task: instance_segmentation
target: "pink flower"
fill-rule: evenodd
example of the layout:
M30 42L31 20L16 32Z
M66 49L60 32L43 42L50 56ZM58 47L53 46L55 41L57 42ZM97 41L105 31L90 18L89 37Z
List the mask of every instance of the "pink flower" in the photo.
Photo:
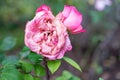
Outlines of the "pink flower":
M95 4L95 8L99 11L103 11L104 10L106 6L110 6L112 4L111 0L96 0Z
M62 12L63 16L65 17L63 21L63 22L70 32L74 34L82 32L84 32L84 30L83 30L81 25L82 19L82 14L73 6L64 6L64 10Z
M69 39L69 36L67 32L67 29L71 31L73 33L78 33L82 31L81 23L82 19L82 15L77 11L75 7L69 6L65 6L65 8L63 12L58 14L56 17L54 17L51 11L50 7L49 7L45 5L41 5L36 11L36 15L35 16L32 20L27 22L25 32L25 45L31 49L32 51L38 53L36 54L40 54L45 57L49 59L50 60L61 59L64 55L66 51L70 51L72 48L71 43ZM68 10L68 14L67 12Z

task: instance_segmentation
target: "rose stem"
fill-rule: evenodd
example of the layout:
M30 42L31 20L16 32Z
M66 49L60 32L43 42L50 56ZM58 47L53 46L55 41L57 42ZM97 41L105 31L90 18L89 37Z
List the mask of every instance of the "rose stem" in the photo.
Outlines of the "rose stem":
M47 61L46 58L43 58L45 67L46 73L46 79L49 80L50 80L49 70L47 65Z

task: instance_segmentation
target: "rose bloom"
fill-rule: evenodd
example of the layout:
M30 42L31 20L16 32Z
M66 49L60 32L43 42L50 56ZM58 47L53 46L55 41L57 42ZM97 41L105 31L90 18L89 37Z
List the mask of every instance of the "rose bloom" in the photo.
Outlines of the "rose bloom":
M110 6L112 4L111 0L96 0L95 4L95 8L99 11L103 11L106 6Z
M82 16L80 12L78 12L76 8L72 6L65 6L63 11L59 13L56 17L52 14L50 7L45 5L41 5L36 11L36 15L35 16L32 20L27 22L25 30L25 45L31 49L32 51L38 53L36 54L40 54L44 57L49 58L47 59L52 60L61 59L64 55L66 51L70 51L72 48L68 33L67 34L67 30L74 34L79 33L84 31L81 26Z

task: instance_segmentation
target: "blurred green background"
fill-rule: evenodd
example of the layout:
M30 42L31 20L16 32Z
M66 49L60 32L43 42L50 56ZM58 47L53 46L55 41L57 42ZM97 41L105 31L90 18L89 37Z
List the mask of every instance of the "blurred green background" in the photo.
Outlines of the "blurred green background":
M70 34L70 36L71 42L73 46L73 50L67 53L66 55L72 58L80 64L83 70L83 72L81 73L68 65L67 66L65 62L64 61L61 67L52 78L54 79L57 76L61 74L61 70L65 69L68 70L79 77L83 80L96 80L99 78L97 77L102 77L106 80L120 80L120 34L120 0L111 0L112 5L108 6L105 7L104 10L100 11L96 9L94 5L95 5L96 0L0 0L0 63L4 57L10 55L18 55L19 51L23 48L24 44L24 32L25 26L27 21L31 20L35 15L35 12L38 7L42 4L46 4L50 6L52 10L54 15L63 10L65 4L66 5L71 5L76 6L76 7L83 15L83 20L82 24L86 32L84 33L79 34L75 35Z

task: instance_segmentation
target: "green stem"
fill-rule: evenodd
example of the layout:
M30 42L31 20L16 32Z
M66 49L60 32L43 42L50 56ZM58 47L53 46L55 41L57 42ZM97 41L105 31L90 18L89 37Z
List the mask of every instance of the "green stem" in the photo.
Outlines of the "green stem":
M47 65L47 61L45 57L44 60L43 58L44 62L46 73L46 80L50 80L49 70Z

